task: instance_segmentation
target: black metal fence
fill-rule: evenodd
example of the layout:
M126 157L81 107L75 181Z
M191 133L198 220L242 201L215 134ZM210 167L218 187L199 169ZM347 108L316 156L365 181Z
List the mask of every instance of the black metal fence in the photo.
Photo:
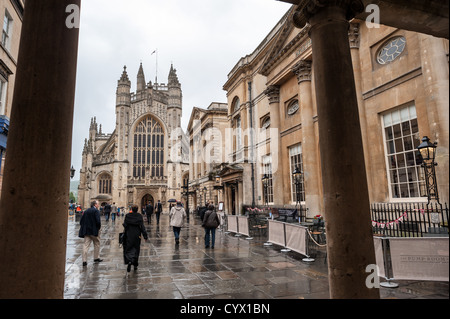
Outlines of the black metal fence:
M449 231L448 224L449 212L447 203L443 204L433 203L429 204L425 203L373 203L371 207L372 226L374 234L392 237L449 237Z

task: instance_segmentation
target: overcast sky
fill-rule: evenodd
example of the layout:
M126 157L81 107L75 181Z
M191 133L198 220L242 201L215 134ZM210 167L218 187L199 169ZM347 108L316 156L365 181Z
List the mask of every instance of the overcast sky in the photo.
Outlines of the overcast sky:
M253 52L290 7L290 4L274 0L89 0L82 2L73 136L72 157L72 164L76 170L75 180L79 179L84 139L88 137L90 119L95 116L104 133L112 133L115 127L115 94L118 80L125 64L132 85L131 92L136 91L136 78L140 62L143 63L146 82L155 81L156 71L156 54L151 54L154 50L158 49L158 82L167 83L168 74L172 63L177 72L183 90L183 104L182 127L185 131L193 107L207 108L211 102L227 102L226 93L222 88L230 71L242 57Z

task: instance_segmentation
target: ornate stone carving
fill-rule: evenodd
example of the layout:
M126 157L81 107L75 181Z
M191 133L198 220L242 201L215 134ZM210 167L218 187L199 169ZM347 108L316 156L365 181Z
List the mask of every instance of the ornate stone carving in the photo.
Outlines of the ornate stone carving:
M303 60L302 60L296 64L292 69L292 72L296 75L298 80L298 84L299 84L304 81L311 81L311 77L312 63L311 61Z
M275 85L274 85L267 87L267 88L264 92L264 94L268 96L269 102L269 104L278 103L279 103L280 99L280 87Z
M360 45L360 35L359 31L360 27L359 23L350 23L350 27L348 32L349 38L350 48L355 48L359 49Z
M296 27L302 28L306 25L310 18L318 12L323 8L328 7L338 7L343 8L346 12L346 19L349 20L353 19L357 14L364 11L364 6L361 0L301 0L293 16L293 22Z

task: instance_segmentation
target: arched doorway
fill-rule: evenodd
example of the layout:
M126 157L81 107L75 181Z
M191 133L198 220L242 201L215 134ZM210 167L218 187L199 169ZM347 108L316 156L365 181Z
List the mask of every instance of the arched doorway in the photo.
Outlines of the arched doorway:
M150 201L153 206L155 204L153 196L149 194L147 194L143 196L141 200L141 209L146 206Z

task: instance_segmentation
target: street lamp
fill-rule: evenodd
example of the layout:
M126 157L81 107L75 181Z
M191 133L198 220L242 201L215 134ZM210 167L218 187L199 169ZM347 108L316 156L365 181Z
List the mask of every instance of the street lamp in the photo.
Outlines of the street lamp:
M205 206L207 206L206 197L207 190L206 185L203 189L204 200Z
M299 213L300 199L300 188L302 173L298 166L296 166L292 174L296 188L296 204L297 216L300 217Z
M269 176L266 174L264 174L261 180L262 180L264 191L264 199L267 206L268 204L268 186Z
M422 142L417 148L420 154L422 161L422 166L424 169L425 179L428 201L430 204L431 199L435 199L439 204L439 200L438 189L436 179L435 166L437 166L437 163L435 163L435 159L437 144L437 142L431 143L428 137L424 136L422 139Z
M72 164L70 171L70 175L71 179L73 178L75 174L75 170Z

